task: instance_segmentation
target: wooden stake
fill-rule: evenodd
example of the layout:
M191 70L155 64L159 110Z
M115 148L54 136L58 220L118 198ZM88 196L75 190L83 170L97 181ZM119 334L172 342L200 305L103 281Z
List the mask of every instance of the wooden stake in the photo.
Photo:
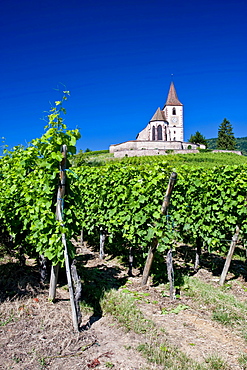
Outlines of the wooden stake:
M62 241L64 248L65 265L66 269L66 273L67 277L68 287L70 298L71 307L72 313L72 318L73 326L75 331L79 331L78 321L76 308L75 303L73 287L72 283L71 272L70 268L69 259L65 234L62 234Z
M59 167L60 169L60 180L57 193L56 214L56 220L62 221L63 200L65 192L66 174L65 176L66 162L66 153L67 149L66 145L61 146L61 150L63 157ZM49 300L53 302L55 301L56 293L56 288L58 277L59 269L59 265L52 265L51 272L50 283L49 296Z
M80 309L80 301L81 297L82 285L80 277L78 275L76 265L76 259L74 259L71 265L71 274L73 283L74 291L74 295L76 311L77 317L78 325L80 325L82 320L82 315Z
M100 232L100 252L99 257L102 261L103 260L105 255L104 251L104 247L106 236L105 232L103 232L105 231L101 229Z
M240 230L238 225L237 225L235 230L235 234L233 235L230 247L228 253L223 270L220 278L219 285L223 286L224 282L225 282L226 276L228 272L232 258L236 246L237 240L238 242L239 234Z
M56 289L58 277L59 269L59 265L52 265L51 268L50 284L49 289L49 298L48 296L49 301L53 302L55 301L56 293Z
M167 254L166 260L167 268L168 278L170 286L170 300L174 300L175 299L174 288L174 274L173 265L172 254L172 250L170 249Z
M132 246L130 246L129 249L129 265L128 276L131 276L129 277L133 276L133 271L132 273L133 267L133 261L134 259L132 251Z
M156 238L154 238L152 242L152 244L150 248L149 249L148 254L145 265L143 273L142 281L141 285L143 286L147 284L148 279L151 268L153 262L154 256L154 254L157 248L158 244L158 242Z
M154 257L154 255L158 245L158 241L155 237L152 242L152 244L149 250L145 266L144 268L142 281L141 285L143 286L147 284L148 279L150 271ZM161 213L164 214L166 213L169 206L171 196L174 185L176 181L177 175L177 173L173 172L172 173L169 180L169 181L165 197L164 198L161 209Z
M40 280L43 284L44 283L47 277L47 265L48 259L42 254L40 254L38 258L39 267L40 275Z
M198 236L196 239L196 255L195 259L194 270L196 271L198 270L200 265L201 249L201 237Z
M65 144L61 148L61 153L62 151L63 158L60 164L60 183L58 189L57 196L56 219L62 222L63 218L62 211L63 213L63 201L65 193L66 173L65 175L66 165L66 158L67 148ZM69 259L65 234L62 234L62 243L64 247L64 253L66 272L69 292L72 312L72 319L75 332L79 330L77 314L75 305L73 288L70 268ZM57 280L58 276L59 266L57 265L52 267L52 270L50 282L49 299L53 301L55 300Z

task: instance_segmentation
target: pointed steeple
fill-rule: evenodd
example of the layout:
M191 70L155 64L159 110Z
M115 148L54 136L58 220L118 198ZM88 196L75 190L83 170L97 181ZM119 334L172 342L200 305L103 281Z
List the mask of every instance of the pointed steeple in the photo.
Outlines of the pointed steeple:
M168 95L167 100L165 104L165 106L181 106L183 105L179 100L177 96L177 95L174 84L172 81L171 83Z
M161 108L158 108L153 116L150 121L150 122L155 121L165 121L165 119L164 112L159 109Z

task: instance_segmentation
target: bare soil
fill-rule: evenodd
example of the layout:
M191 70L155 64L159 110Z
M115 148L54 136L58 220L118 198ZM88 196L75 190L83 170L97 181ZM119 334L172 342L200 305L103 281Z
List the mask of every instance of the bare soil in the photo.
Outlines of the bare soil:
M40 284L37 266L33 260L28 260L26 268L20 268L15 260L5 258L0 264L0 369L15 369L34 370L38 369L67 370L95 368L101 370L112 368L119 370L135 370L162 369L163 367L151 364L137 351L136 347L143 342L143 336L131 332L127 332L110 316L100 312L99 299L94 306L94 314L83 312L82 330L78 333L73 333L69 296L63 277L57 291L57 299L55 303L48 302L48 286ZM164 292L164 286L154 286L150 284L144 288L140 287L141 276L139 270L134 270L133 278L128 276L128 268L109 256L103 262L98 258L98 254L84 246L79 252L82 257L81 262L88 273L92 273L95 279L88 282L93 284L97 278L103 278L98 273L104 274L104 281L108 282L106 290L115 287L119 289L128 288L131 292L148 293L143 299L137 300L137 304L146 317L154 321L159 328L164 328L164 335L170 343L198 362L203 362L207 357L217 354L227 361L230 369L241 370L238 360L240 353L247 353L246 342L237 333L212 320L210 314L203 307L199 309L193 308L193 300L182 293L179 300L171 302ZM246 300L247 283L240 277L232 284L231 293L235 294L240 300ZM209 271L201 269L197 274L200 279L214 283L215 278ZM179 304L190 307L177 313L162 314L164 309L169 310ZM236 281L241 279L241 285Z

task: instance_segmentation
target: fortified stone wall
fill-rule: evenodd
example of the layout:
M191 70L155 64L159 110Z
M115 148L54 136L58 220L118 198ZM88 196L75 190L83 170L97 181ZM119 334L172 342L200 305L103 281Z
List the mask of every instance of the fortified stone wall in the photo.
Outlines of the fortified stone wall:
M111 145L109 149L110 153L114 153L119 151L128 150L132 150L130 151L137 150L177 150L188 149L188 145L191 149L205 148L205 146L204 145L200 145L189 143L182 142L178 141L146 141L134 140L132 141L128 141L120 144L112 145Z

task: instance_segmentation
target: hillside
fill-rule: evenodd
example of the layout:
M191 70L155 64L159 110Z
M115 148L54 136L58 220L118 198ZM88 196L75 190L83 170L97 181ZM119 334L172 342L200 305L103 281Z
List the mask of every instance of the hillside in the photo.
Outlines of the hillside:
M238 150L242 151L243 155L247 155L247 137L243 137L241 138L236 138L237 146L237 150ZM212 139L207 139L208 144L208 148L211 149L216 149L217 143L217 138L210 138Z

